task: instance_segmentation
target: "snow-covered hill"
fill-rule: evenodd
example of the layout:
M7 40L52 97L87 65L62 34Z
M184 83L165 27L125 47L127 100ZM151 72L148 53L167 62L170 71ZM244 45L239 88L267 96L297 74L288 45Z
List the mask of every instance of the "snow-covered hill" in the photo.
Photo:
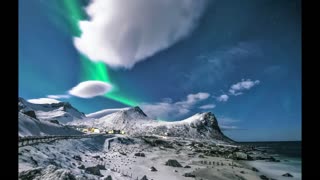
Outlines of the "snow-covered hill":
M18 122L19 126L19 136L32 136L53 135L78 135L83 134L83 133L63 125L57 124L47 121L39 120L21 112L18 112L18 116L19 120Z
M106 109L92 113L88 114L86 114L86 117L93 118L97 119L110 114L116 112L123 110L127 110L129 108L118 108L116 109Z
M155 135L175 137L199 139L205 139L209 140L211 139L227 141L232 141L223 134L220 129L216 117L211 112L203 113L198 113L186 119L180 121L170 122L158 121L150 118L138 107L133 107L118 109L107 109L86 115L80 112L70 104L66 102L58 102L50 101L50 103L44 104L36 104L25 101L23 98L19 98L19 117L30 124L31 121L39 126L39 122L44 124L57 121L62 124L100 128L109 130L112 129L123 130L130 135ZM29 115L32 119L24 120L20 114ZM22 132L28 132L26 129ZM22 130L25 127L21 127Z
M90 127L95 127L100 128L111 129L124 130L127 134L134 135L160 135L176 137L195 138L200 139L201 138L209 139L213 139L232 142L232 140L226 137L221 131L219 127L218 122L216 118L211 112L203 113L199 113L192 116L186 119L180 121L170 122L159 121L151 119L138 107L134 107L132 108L126 108L118 110L113 113L109 113L106 115L99 118L85 121L79 120L67 123L73 125L84 125ZM98 112L110 112L107 110L103 111Z
M64 124L68 122L75 121L73 120L85 119L86 117L84 113L80 112L69 103L67 102L61 102L53 103L55 102L50 102L43 104L43 100L39 105L39 101L33 101L29 102L23 99L24 98L19 98L19 102L18 104L20 113L21 112L25 112L30 111L31 113L34 112L35 116L35 118L42 120L48 120L46 121L53 120L58 120L60 124L61 123ZM35 103L30 103L33 102Z

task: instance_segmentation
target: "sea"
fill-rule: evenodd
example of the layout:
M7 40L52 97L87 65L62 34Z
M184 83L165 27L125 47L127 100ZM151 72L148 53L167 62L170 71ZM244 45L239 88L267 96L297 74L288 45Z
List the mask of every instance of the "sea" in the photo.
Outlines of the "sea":
M301 168L302 170L301 161L301 141L278 141L276 142L243 142L240 144L251 145L256 147L259 149L264 150L275 158L280 160L280 162L267 162L263 160L249 161L248 164L256 168L263 174L270 178L273 178L279 180L297 179L301 179ZM283 177L282 175L286 173L290 173L294 177Z

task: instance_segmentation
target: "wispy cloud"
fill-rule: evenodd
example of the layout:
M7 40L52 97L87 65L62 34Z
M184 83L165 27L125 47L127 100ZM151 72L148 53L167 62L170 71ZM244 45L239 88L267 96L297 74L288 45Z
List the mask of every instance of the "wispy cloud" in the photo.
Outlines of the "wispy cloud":
M204 52L195 58L196 63L192 67L192 69L187 69L186 71L180 70L181 78L186 81L186 82L182 88L187 89L194 87L203 87L204 84L212 86L218 81L222 81L225 75L234 71L238 64L242 63L250 59L256 58L262 55L262 52L259 46L259 43L255 42L239 42L238 44L226 47L221 48L217 48L217 50L210 52Z
M261 82L258 80L253 81L249 79L246 79L248 80L242 79L241 81L237 83L232 85L229 90L229 93L232 95L240 95L244 92L241 91L252 89L251 88L259 84Z
M217 96L217 100L221 102L225 102L228 101L229 97L228 95L224 94L220 95L218 98Z
M214 104L205 104L207 105L200 106L199 109L204 109L204 110L208 109L212 109L216 107L216 105Z
M168 120L172 120L181 116L185 115L190 112L191 109L198 103L209 98L210 94L208 93L203 92L199 92L199 93L187 95L186 99L181 101L173 102L172 99L168 98L164 99L162 102L152 103L142 103L140 106L146 114L150 117L155 119L159 118Z
M70 98L70 95L49 95L46 97L53 99L66 99Z
M230 130L241 129L238 126L234 125L235 123L239 122L239 120L227 117L222 117L218 119L219 126L221 129L221 130L225 131Z

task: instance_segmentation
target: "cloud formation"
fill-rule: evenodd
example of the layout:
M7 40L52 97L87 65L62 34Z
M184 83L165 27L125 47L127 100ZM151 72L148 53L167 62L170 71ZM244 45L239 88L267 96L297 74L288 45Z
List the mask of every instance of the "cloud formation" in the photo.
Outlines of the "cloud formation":
M214 104L205 104L207 105L200 106L199 109L204 109L204 110L208 109L212 109L216 107L216 105Z
M242 93L242 91L251 89L253 87L256 85L257 85L261 82L259 80L253 81L249 79L246 80L242 79L241 81L235 84L233 84L229 90L229 93L232 95L241 95Z
M47 97L51 99L66 99L70 98L70 95L48 95Z
M223 131L232 130L239 129L239 127L232 124L239 122L240 121L232 118L224 117L220 117L218 121L219 121L218 124L219 122L219 126Z
M181 101L174 102L170 99L169 98L165 98L162 102L152 103L144 103L140 105L140 106L145 113L150 117L155 119L159 118L168 120L172 120L181 116L185 115L190 112L190 111L197 103L207 99L210 95L209 93L199 92L200 93L193 94L189 94L186 98L185 100Z
M144 60L152 55L173 45L173 44L186 37L193 31L206 6L207 0L163 0L159 1L147 0L92 0L88 7L85 9L91 20L84 21L80 21L79 25L82 32L81 37L74 38L75 47L82 53L87 56L93 61L102 61L114 68L124 67L125 68L132 68L138 62Z
M68 91L71 95L82 98L92 98L94 97L103 95L110 91L112 89L112 85L108 83L100 81L85 81L83 82L82 82L77 85L70 90Z
M225 102L228 101L229 97L228 95L224 94L220 95L218 98L217 96L217 100L221 102Z
M60 101L54 99L48 98L40 98L36 99L32 99L26 100L29 102L35 104L46 104L59 103Z

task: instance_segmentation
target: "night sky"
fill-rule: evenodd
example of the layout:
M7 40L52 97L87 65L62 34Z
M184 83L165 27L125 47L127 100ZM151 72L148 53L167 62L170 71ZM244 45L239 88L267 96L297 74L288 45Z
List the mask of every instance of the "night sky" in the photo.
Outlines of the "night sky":
M28 99L33 99L60 96L59 101L67 101L84 113L89 113L108 108L118 108L138 105L152 118L169 121L180 120L199 112L211 111L215 114L225 134L238 141L301 140L301 2L297 0L227 0L211 1L201 6L197 4L175 3L163 6L168 12L161 11L161 6L143 2L143 11L136 12L140 7L139 2L132 11L136 19L124 19L131 16L128 11L113 14L121 14L122 18L115 17L111 29L108 25L100 31L102 43L88 42L83 35L79 46L75 44L75 37L81 37L81 33L77 32L74 23L81 20L92 21L84 9L88 4L100 2L80 1L71 7L84 14L78 20L73 9L67 10L63 1L19 0L19 96ZM110 83L117 89L108 94L87 98L82 98L68 91L86 80L98 80ZM115 42L108 47L115 49L106 55L97 46L107 44L104 42ZM181 17L174 12L185 9L186 24L176 25ZM107 58L97 65L91 65L95 55ZM127 5L123 0L116 5L112 5L112 12L121 9L122 4ZM93 48L93 56L85 51L88 46ZM162 26L152 25L150 21L163 22ZM93 33L81 26L83 34ZM127 29L121 36L117 36L122 29ZM90 65L96 68L87 73ZM149 20L153 13L157 14L154 19ZM108 58L114 52L119 56ZM120 65L116 64L117 57L121 60ZM154 7L159 7L159 11L153 12ZM191 22L186 18L196 18ZM154 44L156 51L150 50ZM107 79L102 75L107 71ZM129 5L123 9L130 9Z

